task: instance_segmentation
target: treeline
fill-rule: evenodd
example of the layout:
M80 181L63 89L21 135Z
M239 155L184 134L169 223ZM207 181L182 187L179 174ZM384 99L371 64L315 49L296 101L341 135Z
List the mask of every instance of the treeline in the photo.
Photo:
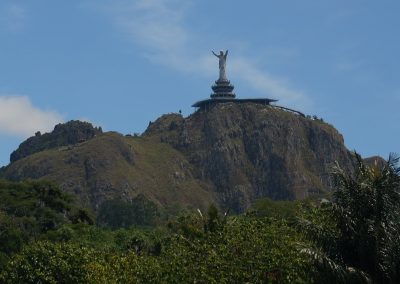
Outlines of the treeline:
M45 181L35 182L12 182L11 181L0 181L0 269L4 267L9 262L9 258L20 251L24 245L41 238L47 233L61 228L65 224L86 223L92 225L94 224L93 216L87 210L74 206L73 197L64 193L58 188L51 183Z
M353 173L347 173L337 165L333 170L335 190L327 199L290 202L275 202L267 199L259 200L248 213L238 216L230 216L211 205L207 212L196 211L184 213L164 221L154 204L141 195L129 203L118 200L110 201L104 204L95 220L88 211L75 207L71 197L63 193L53 185L43 182L16 183L0 181L0 238L1 264L0 282L5 283L322 283L400 283L400 184L398 159L392 156L385 165L365 165L357 154L357 170Z

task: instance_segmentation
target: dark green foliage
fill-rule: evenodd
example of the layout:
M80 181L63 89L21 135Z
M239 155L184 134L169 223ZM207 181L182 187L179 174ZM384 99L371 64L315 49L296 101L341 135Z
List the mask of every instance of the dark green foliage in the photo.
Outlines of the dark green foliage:
M219 214L218 210L213 204L209 206L207 213L207 220L204 227L205 232L216 232L222 226L225 224L226 220L222 219L220 215Z
M77 224L67 224L56 230L49 231L49 232L41 238L56 242L68 242L102 251L106 251L110 253L121 253L134 252L138 254L145 254L156 255L160 254L161 248L161 244L163 236L163 232L154 228L142 228L140 229L132 227L128 229L121 228L116 230L106 229L82 223Z
M101 262L101 257L97 252L92 249L73 244L61 243L56 244L48 242L36 242L26 248L9 263L5 271L1 274L0 279L2 283L87 283L89 279L87 279L89 267L91 263Z
M9 255L19 250L24 242L50 229L58 228L65 221L65 215L70 207L70 199L58 189L49 183L43 182L16 183L0 181L0 229L2 233L0 235L0 251Z
M21 249L25 242L27 242L29 238L29 232L24 231L24 227L28 227L27 223L30 221L19 218L14 218L8 215L2 211L0 211L0 270L8 263L9 257L13 253L18 251Z
M12 182L1 180L0 183L0 268L4 266L7 261L8 257L17 252L28 242L39 237L50 230L55 230L61 227L64 223L70 222L70 212L79 212L79 210L74 208L72 197L64 193L56 186L51 183L43 181L27 182ZM75 221L81 221L80 219Z
M0 273L0 283L11 283L373 283L400 283L400 184L398 159L393 157L384 165L373 164L367 167L356 154L357 167L355 172L347 173L337 165L334 169L334 182L336 189L330 201L277 202L267 199L258 200L250 212L241 216L230 216L226 213L222 213L212 204L204 214L199 210L181 215L169 221L167 228L155 229L145 225L154 224L154 218L158 216L157 206L140 194L131 201L113 200L104 203L96 221L104 227L91 225L93 218L87 210L73 208L70 199L48 183L2 183L0 219L0 264L4 271ZM299 216L299 223L294 223L295 216Z
M302 238L296 231L283 222L279 222L267 219L258 219L251 217L235 217L225 218L213 209L205 216L195 213L176 219L174 229L189 226L201 233L196 236L192 234L179 233L180 229L161 235L154 231L146 231L135 229L110 231L102 230L86 225L69 225L69 243L60 242L56 243L42 242L35 243L27 247L19 255L14 256L1 277L13 283L180 283L310 283L310 261L296 250L296 243ZM107 242L108 246L98 245ZM209 224L214 224L211 230Z
M310 283L310 262L307 256L301 255L296 248L296 244L300 239L300 235L285 223L272 220L249 217L231 217L224 220L209 213L207 217L198 214L180 218L173 228L178 228L178 233L172 238L171 243L164 248L163 253L169 273L165 274L165 282L180 283L280 283ZM214 229L210 230L209 224L213 224Z
M357 167L354 175L347 174L338 164L335 168L333 173L336 189L332 203L326 203L318 207L308 208L305 212L301 224L306 233L315 244L314 248L304 248L304 250L314 257L319 264L323 264L321 269L324 278L329 272L335 281L346 282L357 279L361 282L367 282L371 279L378 283L400 283L400 277L400 221L400 181L398 164L398 158L391 156L388 161L383 167L376 164L371 166L365 165L360 156L356 154Z
M155 230L147 230L131 228L129 229L120 229L113 232L113 237L115 242L118 246L118 250L122 252L128 252L126 251L134 252L139 255L160 255L161 251L162 243L162 234Z
M98 225L114 229L119 228L127 228L131 226L141 226L152 225L159 213L156 205L142 194L139 194L138 196L129 201L119 199L115 199L103 202L100 207L98 215L97 220Z
M272 217L278 219L295 220L297 212L297 208L300 202L296 201L275 201L268 198L263 198L257 200L249 212L257 216L262 217Z
M213 203L208 208L206 216L198 209L196 214L183 214L175 219L169 222L167 226L173 233L182 235L186 238L203 238L206 234L220 231L224 227L227 221L227 213L225 213L223 217Z
M79 223L85 223L91 225L92 225L95 223L93 214L87 209L85 208L78 208L72 212L70 216L70 218L71 222L76 224Z
M55 228L64 222L66 213L71 210L72 198L68 195L62 192L59 188L52 184L44 181L34 182L25 182L17 183L4 181L0 181L0 210L4 211L7 214L16 218L33 218L40 232Z

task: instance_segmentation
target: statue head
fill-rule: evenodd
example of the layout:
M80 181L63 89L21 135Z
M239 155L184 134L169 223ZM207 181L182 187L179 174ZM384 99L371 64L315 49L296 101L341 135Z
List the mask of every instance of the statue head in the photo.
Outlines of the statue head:
M220 50L220 55L224 55L224 54L223 50Z

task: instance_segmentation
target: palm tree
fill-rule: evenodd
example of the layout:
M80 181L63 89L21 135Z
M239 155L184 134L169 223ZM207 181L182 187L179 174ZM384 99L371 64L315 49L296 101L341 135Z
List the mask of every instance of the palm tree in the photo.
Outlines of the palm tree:
M319 265L321 274L331 273L337 276L336 281L348 282L400 283L400 170L398 166L399 158L392 154L384 165L374 164L370 166L366 165L359 154L355 153L356 170L352 173L346 171L336 164L333 170L334 191L332 201L311 209L306 210L304 217L299 223L314 245L310 247L303 247L303 251L313 256Z

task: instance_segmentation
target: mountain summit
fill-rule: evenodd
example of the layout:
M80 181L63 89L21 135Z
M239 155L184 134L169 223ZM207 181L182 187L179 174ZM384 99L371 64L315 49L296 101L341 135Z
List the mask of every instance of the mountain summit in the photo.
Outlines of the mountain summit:
M165 114L152 123L141 136L126 136L113 132L102 133L98 131L88 139L73 142L67 145L47 141L44 149L13 160L2 172L6 178L17 180L29 178L33 179L44 178L57 182L63 190L77 194L82 204L90 206L96 210L103 201L115 198L131 199L141 193L160 207L183 206L203 208L212 201L224 208L229 208L236 212L242 212L251 206L255 199L265 197L288 200L301 199L328 191L330 187L329 171L333 163L337 161L344 167L352 170L352 154L345 148L342 135L333 127L327 123L268 105L249 103L237 104L230 102L216 104L207 110L201 109L185 118L178 114ZM48 137L65 141L55 134L56 128ZM67 126L65 135L69 135Z

